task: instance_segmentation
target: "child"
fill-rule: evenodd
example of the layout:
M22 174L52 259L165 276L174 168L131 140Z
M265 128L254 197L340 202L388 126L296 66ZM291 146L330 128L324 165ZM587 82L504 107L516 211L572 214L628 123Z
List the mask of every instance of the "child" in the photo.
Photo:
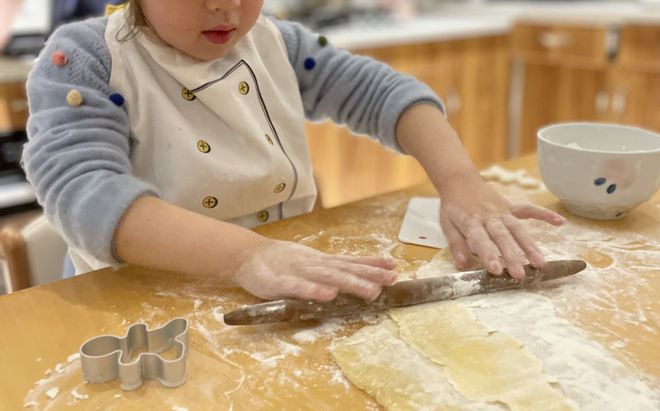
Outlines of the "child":
M293 23L273 20L260 15L262 0L130 0L128 8L110 16L65 26L53 34L29 78L28 89L31 115L28 126L29 140L24 149L24 166L47 216L70 245L69 254L78 273L124 262L160 269L232 279L249 292L264 299L288 297L327 301L344 291L371 300L395 280L394 261L382 258L331 256L297 244L264 238L246 228L311 211L316 194L303 126L304 118L317 120L328 116L357 132L371 134L387 146L411 154L420 161L443 198L441 222L458 268L465 268L471 252L493 273L500 274L505 264L514 277L523 278L525 258L538 267L545 262L518 218L537 218L559 226L563 220L558 214L532 205L513 206L482 181L444 117L442 104L429 88L369 58L353 56Z

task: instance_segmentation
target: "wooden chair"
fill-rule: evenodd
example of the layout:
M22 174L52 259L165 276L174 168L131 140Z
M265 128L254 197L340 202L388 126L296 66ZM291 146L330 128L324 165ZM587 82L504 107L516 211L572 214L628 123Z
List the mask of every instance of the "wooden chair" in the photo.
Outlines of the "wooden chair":
M42 214L21 229L7 227L0 232L0 257L2 261L5 283L8 293L56 280L61 279L64 257L67 251L67 245Z

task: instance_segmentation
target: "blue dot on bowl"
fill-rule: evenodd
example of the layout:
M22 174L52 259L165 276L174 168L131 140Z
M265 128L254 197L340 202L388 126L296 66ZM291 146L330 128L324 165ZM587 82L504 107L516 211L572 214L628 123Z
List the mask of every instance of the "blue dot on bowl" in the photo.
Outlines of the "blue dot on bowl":
M311 70L315 68L316 64L316 62L314 58L308 57L310 58L306 58L304 62L304 66L306 70Z
M608 194L611 194L615 192L617 188L616 184L612 184L608 186L607 191Z
M600 186L606 183L606 179L601 177L602 178L597 178L594 182L594 183L596 186Z

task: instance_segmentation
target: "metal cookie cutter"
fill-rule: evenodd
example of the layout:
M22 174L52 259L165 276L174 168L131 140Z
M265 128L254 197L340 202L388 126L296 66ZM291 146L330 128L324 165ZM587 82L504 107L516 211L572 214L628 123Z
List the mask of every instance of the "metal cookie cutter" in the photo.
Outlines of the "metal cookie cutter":
M172 388L182 385L186 379L186 359L188 352L188 339L189 329L188 320L184 318L175 318L160 328L149 331L144 323L133 324L129 328L125 337L119 337L106 335L93 338L85 342L80 349L81 361L84 379L90 383L100 383L109 381L118 377L122 389L128 391L137 389L142 385L143 379L151 379L158 380L162 385ZM171 360L165 359L158 354L175 347L176 357ZM131 361L135 351L145 351L140 353Z

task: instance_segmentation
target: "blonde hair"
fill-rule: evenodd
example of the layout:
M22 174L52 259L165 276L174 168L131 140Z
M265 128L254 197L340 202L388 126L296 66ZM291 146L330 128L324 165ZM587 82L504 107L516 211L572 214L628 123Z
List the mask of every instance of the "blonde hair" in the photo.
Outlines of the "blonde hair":
M128 0L126 4L128 5L127 13L127 17L129 25L133 28L147 27L149 24L145 17L139 0Z
M150 25L144 14L139 0L128 0L124 3L116 6L108 5L106 8L106 16L122 9L126 9L126 24L117 34L117 39L121 41L125 41L137 35L140 29L148 28Z

